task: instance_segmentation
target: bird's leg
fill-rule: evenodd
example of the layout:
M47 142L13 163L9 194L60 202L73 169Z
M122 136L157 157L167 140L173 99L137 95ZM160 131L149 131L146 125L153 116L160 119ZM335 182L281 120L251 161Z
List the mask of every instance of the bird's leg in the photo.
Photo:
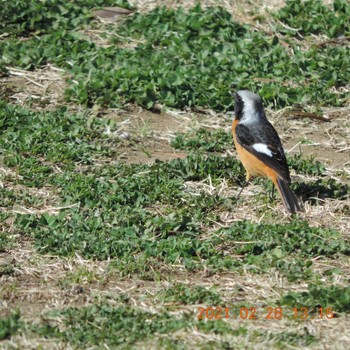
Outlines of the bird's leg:
M243 190L249 183L249 181L245 180L241 187L241 188L236 198L237 202Z
M249 184L251 176L250 175L248 171L246 174L246 179L243 183L239 192L236 198L237 202L244 188Z
M270 201L273 201L275 196L275 186L273 183L272 187L273 186L271 191L270 194Z

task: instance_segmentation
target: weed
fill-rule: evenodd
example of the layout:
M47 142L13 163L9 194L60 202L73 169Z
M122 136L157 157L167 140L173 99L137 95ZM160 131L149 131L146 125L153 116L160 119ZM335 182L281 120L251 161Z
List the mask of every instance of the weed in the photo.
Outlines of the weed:
M348 57L349 47L336 47L312 48L308 51L301 50L297 45L293 46L293 55L289 54L277 37L271 38L232 21L230 14L221 7L202 9L197 6L186 12L180 8L176 10L164 8L157 8L146 14L135 14L118 27L118 38L125 37L124 41L142 39L136 48L128 48L112 45L106 48L98 47L82 35L72 31L59 30L25 41L8 40L0 43L1 58L0 66L15 65L30 69L49 63L57 65L70 73L69 86L66 92L66 98L87 106L100 105L114 107L119 107L131 102L152 109L156 103L178 108L200 106L222 111L232 109L233 103L231 83L234 76L236 89L245 88L257 91L256 80L269 78L274 80L265 84L262 80L258 88L265 104L274 104L279 107L296 103L305 104L339 105L346 102L346 94L341 92L335 94L329 89L333 86L340 87L346 85L350 78Z
M0 341L6 339L10 338L13 335L19 330L21 326L21 322L20 318L21 318L19 311L12 311L10 315L9 316L4 318L0 318Z
M90 23L93 18L91 9L96 7L117 5L124 7L130 7L129 3L125 0L77 0L73 2L69 2L61 0L50 0L43 2L32 2L17 0L3 3L0 18L0 34L6 33L16 36L23 36L33 34L40 34L65 29L73 29Z
M7 233L0 233L0 252L5 252L7 248L12 246L12 245Z
M84 266L66 274L63 278L58 281L58 284L64 288L71 287L75 285L78 285L86 283L90 283L94 282L98 280L98 277L94 271L90 271L87 267Z
M110 347L127 348L141 340L145 340L158 334L171 334L178 330L186 328L192 323L189 315L177 318L165 313L161 314L155 314L137 309L123 306L116 307L112 307L106 303L92 305L87 307L67 309L59 313L63 320L66 329L60 331L53 325L49 324L40 329L40 333L47 336L57 336L66 341L80 348L84 348L93 346L97 346L103 343Z
M331 37L345 36L350 34L350 27L349 23L350 9L349 4L347 0L335 0L330 7L325 5L322 1L316 0L307 1L297 0L293 0L287 2L285 7L274 14L275 17L287 25L288 26L279 26L278 28L281 33L295 36L299 34L303 35L318 34L325 34Z
M221 305L223 301L222 300L219 294L211 290L201 286L197 286L191 287L181 283L177 283L162 291L158 294L156 299L164 302L168 302L186 304L196 304L217 305Z
M287 158L290 169L291 168L295 170L297 174L302 174L309 175L320 176L324 175L325 169L324 165L317 160L316 160L314 156L310 156L309 158L302 158L302 155L296 153L293 157L289 157Z
M233 149L233 140L231 132L226 132L222 130L218 130L210 131L202 128L198 130L185 133L180 133L172 140L171 145L176 149L181 149L199 152L221 152L226 150ZM325 168L323 164L322 164L312 156L304 159L301 154L297 154L287 158L289 167L293 169L298 173L307 175L324 176Z
M310 278L312 274L311 269L312 263L311 258L318 256L327 256L331 257L338 253L346 254L350 254L350 243L340 239L340 235L337 231L321 228L316 228L310 227L306 222L294 221L284 225L256 225L246 222L239 222L227 229L223 229L219 231L218 236L224 245L225 249L229 249L233 254L242 255L244 256L242 263L248 266L251 270L262 271L268 271L273 266L283 273L290 280L295 280L299 278Z
M61 311L52 312L46 315L47 322L35 328L35 332L46 337L57 337L70 344L80 348L88 348L102 344L112 348L128 349L141 343L146 345L148 341L154 340L164 348L181 348L182 342L173 336L180 331L196 330L206 334L235 337L249 337L253 341L261 341L272 340L278 348L286 344L301 345L308 345L315 341L314 337L306 332L294 333L290 332L274 333L270 332L250 331L245 326L234 328L222 320L218 319L213 322L206 322L196 319L193 314L188 312L178 315L167 313L153 313L127 306L112 306L104 302L85 307L77 308L71 308ZM54 321L56 317L59 317L64 326L59 328ZM221 341L222 348L230 348L227 342ZM211 341L210 345L218 345L216 341ZM204 348L212 349L206 344Z
M308 291L302 292L290 292L285 295L280 299L280 304L295 307L304 307L312 309L315 309L319 307L326 309L326 307L331 307L334 313L350 312L350 287L334 286L311 285L308 289Z
M39 158L44 157L47 162L68 164L74 162L91 163L93 158L102 155L110 155L114 153L107 146L107 142L115 142L115 140L108 140L103 133L108 124L107 121L96 118L90 118L86 112L74 115L67 112L67 108L63 107L54 112L38 113L5 103L0 100L0 153L5 156L4 163L8 166L19 166L19 174L27 178L29 174L45 177L52 172L52 167L43 163ZM97 139L101 142L96 143Z
M203 128L196 131L183 134L184 133L179 133L171 142L171 146L177 149L191 150L211 152L221 152L227 149L233 149L233 143L232 134L226 132L222 130L209 131Z
M156 271L164 264L182 263L189 271L205 268L212 270L235 269L246 265L257 271L265 271L268 266L274 266L291 278L309 278L312 274L310 257L348 252L348 243L339 239L338 233L321 229L313 229L302 223L295 223L285 226L259 226L246 222L238 223L227 230L221 231L216 238L202 239L202 225L209 227L217 218L217 209L228 204L219 195L200 192L195 195L187 188L186 181L202 181L210 177L213 184L219 183L224 178L230 178L239 185L244 175L242 166L232 157L224 157L213 154L191 153L184 159L177 159L167 162L156 161L151 165L106 165L102 167L89 167L78 173L73 166L77 163L92 163L97 155L112 155L108 147L100 146L111 141L102 133L107 123L97 118L89 119L87 114L72 115L64 108L54 112L37 113L3 103L1 136L0 143L6 166L17 167L22 179L16 181L29 186L52 186L63 205L74 205L70 209L62 210L59 215L17 215L15 224L19 232L35 236L35 244L40 252L71 256L77 251L85 258L103 259L115 258L114 266L124 274L139 273L145 278L157 278L157 272L150 274L143 267L145 261L151 261ZM294 157L291 162L292 166L303 172L317 174L322 173L322 166L313 160L304 161L299 157ZM253 243L230 247L237 255L244 254L243 260L232 260L217 248L223 244L230 246L231 236L238 241L253 241ZM200 131L207 137L222 140L222 146L227 142L228 135L217 132L212 135L205 131ZM13 203L13 192L7 191L4 195L5 204ZM66 171L55 173L53 163L59 163ZM153 210L154 205L161 209L157 212ZM22 201L28 197L24 192ZM225 237L223 241L217 237Z
M0 277L4 275L13 275L15 271L14 268L15 267L11 264L2 264L4 265L0 265Z
M275 346L278 349L285 349L287 345L288 346L302 347L309 346L316 342L316 340L317 340L315 336L309 333L307 329L303 329L305 330L299 333L285 331L280 333L270 333L270 338L276 341Z
M235 214L236 198L224 198L220 192L223 179L230 179L230 184L239 185L244 177L244 168L234 158L216 154L234 149L230 132L204 130L178 135L172 142L173 147L189 151L187 158L149 164L121 164L116 158L120 141L104 131L115 128L114 122L100 118L89 111L70 113L66 107L44 112L31 111L0 100L0 154L5 180L0 189L0 253L14 248L19 234L32 239L39 253L108 261L108 277L123 276L152 281L170 280L179 267L183 273L199 272L208 274L219 272L277 274L291 281L309 283L310 289L303 293L288 293L278 301L281 305L306 307L331 306L337 312L349 312L349 287L326 286L338 269L324 271L314 268L314 260L335 259L342 254L350 255L350 242L335 230L311 226L295 217L288 224L270 225L235 220L231 227L218 229L227 210ZM136 13L101 35L109 45L96 45L88 35L97 25L103 31L104 25L93 22L91 8L126 3L118 0L65 2L61 0L33 2L15 0L4 4L0 16L0 73L5 74L11 65L34 71L47 64L61 68L67 78L66 99L88 107L123 107L132 102L152 110L156 103L177 108L202 107L222 111L233 109L232 78L236 89L246 88L259 92L265 105L280 107L296 104L341 106L348 102L345 87L350 80L349 47L340 45L303 46L296 40L279 35L274 37L235 22L222 7L182 9L158 8L146 13ZM151 300L153 312L136 307L139 301L129 289L114 299L45 314L35 325L28 324L23 329L45 338L55 338L77 348L117 348L146 347L183 348L189 345L186 337L195 333L209 335L196 343L205 348L231 348L233 336L243 349L260 342L279 348L308 346L317 339L305 331L273 332L239 325L235 328L224 320L198 320L190 307L197 304L217 305L227 301L225 291L173 282L170 287L155 293ZM282 23L300 28L299 34L322 33L332 37L349 34L348 9L342 0L335 0L332 11L325 12L323 3L291 1L277 16ZM347 200L349 191L347 185L325 177L324 166L314 159L297 155L288 159L290 167L300 174L317 176L319 180L305 184L292 184L298 195ZM77 284L104 283L95 271L79 268L56 282L62 289ZM8 339L21 329L22 322L18 312L0 320L0 339ZM45 209L46 202L35 191L43 186L54 194L57 215ZM11 280L17 266L5 263L0 267L2 278ZM35 207L34 214L15 214L13 206ZM3 294L20 292L17 282L5 286ZM158 304L170 303L168 310L157 308ZM264 206L265 219L274 212ZM147 122L141 132L145 136L149 132ZM9 99L11 94L6 90L2 95ZM150 154L142 144L139 149Z

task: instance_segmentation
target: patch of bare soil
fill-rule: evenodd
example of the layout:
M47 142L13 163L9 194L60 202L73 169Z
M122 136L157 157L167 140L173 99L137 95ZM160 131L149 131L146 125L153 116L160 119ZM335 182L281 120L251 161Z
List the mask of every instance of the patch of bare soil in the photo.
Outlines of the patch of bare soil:
M119 156L118 160L128 163L147 163L152 162L157 159L165 161L177 158L184 158L187 153L176 150L170 146L170 140L179 132L185 132L189 127L181 116L181 112L178 112L176 116L167 112L153 113L134 106L130 106L129 111L110 111L103 117L114 120L117 124L117 129L116 133L118 137L125 140L124 145L118 149Z
M302 329L317 337L321 342L306 348L311 349L327 348L327 344L331 341L333 349L341 349L344 344L350 344L350 340L346 335L346 328L350 318L344 315L330 320L309 320L303 323L297 322L291 323L287 316L280 320L266 320L267 307L276 307L270 304L272 300L277 300L288 291L306 291L309 286L301 281L299 284L287 282L276 270L267 275L250 274L249 269L239 273L226 273L210 275L203 273L183 273L181 265L174 266L174 270L170 277L166 277L157 281L148 281L132 278L121 278L110 270L108 261L100 262L87 261L78 256L68 259L39 255L33 251L31 240L23 240L16 249L0 256L0 264L9 263L16 266L14 274L0 276L0 315L5 316L11 308L20 308L22 317L28 322L36 323L48 310L79 306L87 306L106 297L111 305L118 305L120 297L127 297L131 305L148 312L162 313L168 304L157 297L158 293L176 283L183 283L193 287L199 285L208 288L214 288L224 298L224 303L221 307L229 307L232 313L236 306L243 302L256 308L259 319L252 321L231 317L227 321L235 329L243 325L251 330L279 333L286 330L297 333ZM9 348L13 345L34 349L40 346L56 349L66 349L62 343L56 343L55 339L31 338L27 336L17 335L9 341L2 342L3 348ZM206 307L209 305L176 305L171 302L173 315L185 312L193 312L193 317L198 316L198 306ZM321 271L334 267L334 261L323 261L318 264ZM206 335L196 332L191 335L192 341L199 342ZM292 308L284 307L283 311L284 315L292 315ZM241 338L243 342L250 346L254 340ZM269 347L267 343L257 349ZM238 341L236 335L231 341ZM183 334L180 339L185 340ZM345 276L349 277L348 270ZM336 284L342 284L339 280ZM212 336L214 340L219 340Z
M209 7L222 6L230 13L236 21L252 24L258 20L260 16L264 16L270 11L276 11L284 6L285 2L284 0L274 0L267 2L263 0L252 1L248 0L243 1L237 0L201 0L200 5L204 8ZM139 0L134 0L129 2L140 12L148 12L159 6L165 6L169 8L175 8L182 7L186 9L190 9L199 3L195 0L147 0L143 1Z
M12 67L8 67L8 77L0 78L0 96L3 96L13 103L21 105L38 110L44 109L53 110L57 108L57 106L63 103L63 93L66 87L63 75L64 71L48 64L47 66L40 70L28 71Z
M120 149L121 154L117 157L120 161L132 164L133 163L152 163L156 160L167 161L178 158L186 158L186 152L180 152L176 151L171 147L167 141L157 142L150 141L145 143L141 146L137 146L121 148Z
M350 170L350 121L349 119L350 107L345 107L341 108L324 108L322 116L326 121L312 119L305 117L306 118L293 117L293 114L286 116L282 113L281 117L279 111L271 113L272 120L278 128L286 146L286 150L290 149L293 152L297 152L306 155L310 155L314 157L331 168L346 169Z

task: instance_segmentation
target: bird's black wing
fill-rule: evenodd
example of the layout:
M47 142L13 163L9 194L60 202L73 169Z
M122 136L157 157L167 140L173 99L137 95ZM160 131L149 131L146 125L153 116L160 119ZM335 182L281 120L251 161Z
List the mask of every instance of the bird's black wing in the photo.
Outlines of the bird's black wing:
M266 123L246 126L241 123L236 126L236 138L239 144L255 156L265 164L274 170L285 180L290 184L290 176L286 158L284 152L280 139L272 124ZM263 144L267 146L268 150L270 150L272 154L271 156L264 152L260 152L252 146L255 144Z

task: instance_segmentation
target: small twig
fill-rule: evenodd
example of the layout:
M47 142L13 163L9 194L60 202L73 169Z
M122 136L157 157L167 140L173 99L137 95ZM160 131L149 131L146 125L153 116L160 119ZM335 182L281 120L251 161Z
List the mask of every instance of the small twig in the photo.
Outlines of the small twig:
M298 32L303 29L301 28L293 28L287 25L281 21L277 19L276 20L277 22L285 28L289 30L296 31L294 32Z
M292 118L290 119L303 118L307 118L319 120L325 122L329 122L332 120L329 118L318 114L305 112L292 110L287 114Z
M17 76L21 76L25 78L27 80L33 84L34 84L42 88L45 88L45 86L29 78L28 75L19 71L15 71L11 70L8 72L12 75Z
M344 37L336 38L328 40L327 40L316 45L317 47L321 48L326 46L330 44L338 44L339 42L346 41L350 41L350 36L346 36Z
M301 144L300 140L299 142L292 147L292 148L287 151L287 153L290 153L291 152Z
M25 79L29 81L29 82L42 88L46 88L45 85L43 85L33 80L26 76L24 76Z
M19 210L13 209L12 211L13 213L24 214L39 214L47 212L59 211L65 209L69 209L78 206L78 203L76 203L71 205L59 207L49 207L42 209L30 209L22 207L18 207L23 210Z
M64 72L66 71L63 69L61 69L50 64L47 65L47 67L50 67L48 68L55 71Z
M346 147L345 147L341 149L336 150L337 154L338 153L350 150L350 146Z

